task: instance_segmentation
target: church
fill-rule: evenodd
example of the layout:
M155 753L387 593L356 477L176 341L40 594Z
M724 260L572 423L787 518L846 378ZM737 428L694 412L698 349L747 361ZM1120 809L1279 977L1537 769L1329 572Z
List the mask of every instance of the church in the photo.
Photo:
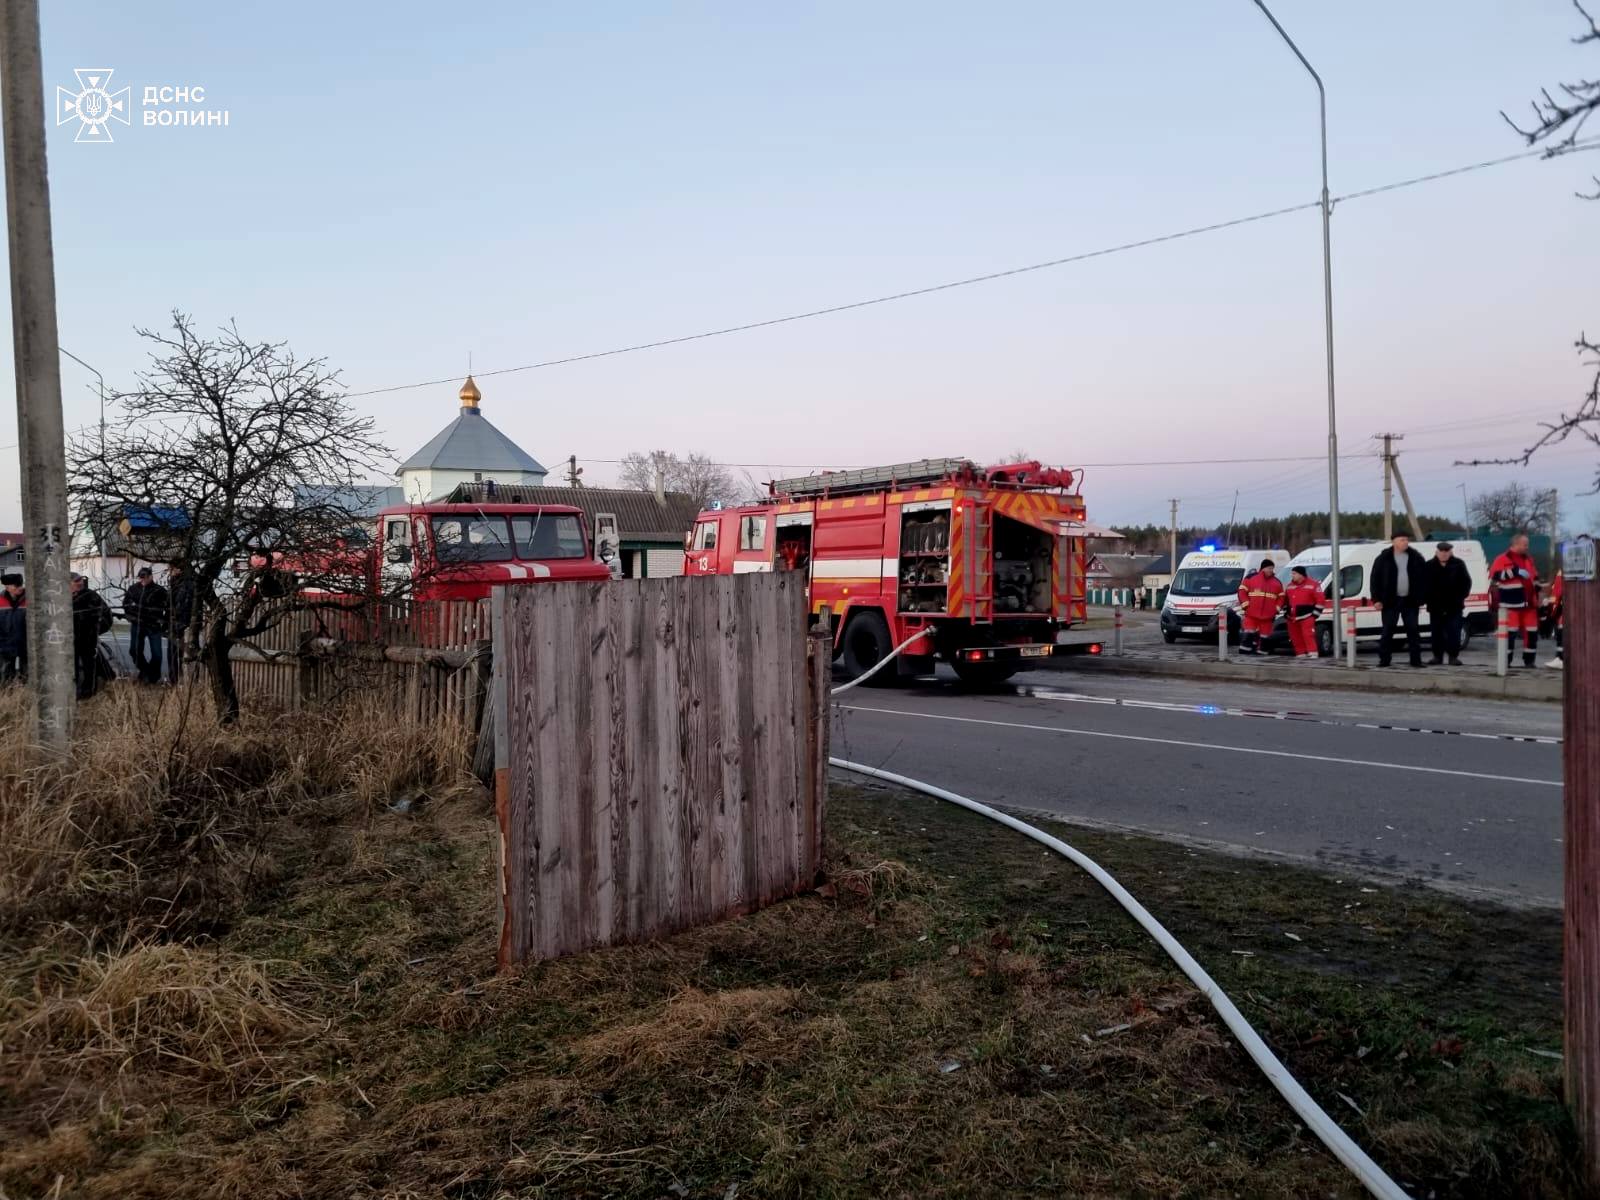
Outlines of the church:
M400 489L405 503L421 503L443 500L463 484L494 482L498 485L542 486L547 473L544 467L481 414L481 391L469 374L459 392L460 414L399 468Z

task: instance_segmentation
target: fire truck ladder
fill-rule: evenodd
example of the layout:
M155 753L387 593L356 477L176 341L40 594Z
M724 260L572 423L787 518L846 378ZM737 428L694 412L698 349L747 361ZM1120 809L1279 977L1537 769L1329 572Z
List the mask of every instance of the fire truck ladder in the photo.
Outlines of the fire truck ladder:
M967 576L973 623L993 623L993 553L992 506L980 501L969 507L970 520L966 538L967 554Z
M974 469L971 461L963 458L921 459L905 463L843 471L838 471L774 481L771 486L774 494L796 497L853 495L896 487L935 483Z

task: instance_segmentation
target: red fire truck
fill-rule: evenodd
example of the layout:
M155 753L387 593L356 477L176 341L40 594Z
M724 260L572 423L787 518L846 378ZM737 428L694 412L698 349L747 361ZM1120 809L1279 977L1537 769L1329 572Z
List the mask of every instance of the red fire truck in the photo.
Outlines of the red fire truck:
M495 584L549 581L607 581L613 576L607 565L597 560L582 510L553 504L433 503L386 508L378 515L374 555L380 577L380 591L407 589L418 600L473 599L487 597Z
M1058 645L1056 633L1086 619L1084 506L1075 486L1082 474L1026 462L982 468L965 459L944 458L773 481L768 502L702 512L686 542L686 574L699 575L785 570L807 572L811 620L827 610L835 623L835 650L854 679L920 630L928 631L870 683L930 672L941 657L966 681L995 682L1051 656L1089 651L1089 645Z

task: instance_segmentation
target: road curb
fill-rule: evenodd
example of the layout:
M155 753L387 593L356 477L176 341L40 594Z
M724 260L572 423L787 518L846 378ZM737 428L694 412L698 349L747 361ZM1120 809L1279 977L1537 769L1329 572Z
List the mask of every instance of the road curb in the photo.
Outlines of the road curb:
M1125 674L1219 680L1295 687L1312 686L1348 690L1450 695L1559 703L1563 695L1562 678L1553 672L1536 676L1527 668L1516 668L1505 677L1477 673L1461 674L1450 668L1428 668L1418 671L1405 666L1389 668L1306 665L1288 662L1246 663L1103 656L1062 659L1051 669L1094 674Z

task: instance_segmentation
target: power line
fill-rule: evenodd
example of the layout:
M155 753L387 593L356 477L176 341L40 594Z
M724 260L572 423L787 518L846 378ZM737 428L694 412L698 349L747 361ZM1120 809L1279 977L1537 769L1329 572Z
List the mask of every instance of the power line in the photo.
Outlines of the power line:
M1217 232L1320 207L1320 201L1311 201L998 271L758 321L588 353L477 373L479 379L595 360L777 326L952 290ZM1541 148L1455 167L1341 195L1332 199L1334 205L1450 178L1530 158L1552 158L1551 152ZM345 393L347 399L456 383L456 376ZM1562 154L1600 146L1600 136L1581 140Z

